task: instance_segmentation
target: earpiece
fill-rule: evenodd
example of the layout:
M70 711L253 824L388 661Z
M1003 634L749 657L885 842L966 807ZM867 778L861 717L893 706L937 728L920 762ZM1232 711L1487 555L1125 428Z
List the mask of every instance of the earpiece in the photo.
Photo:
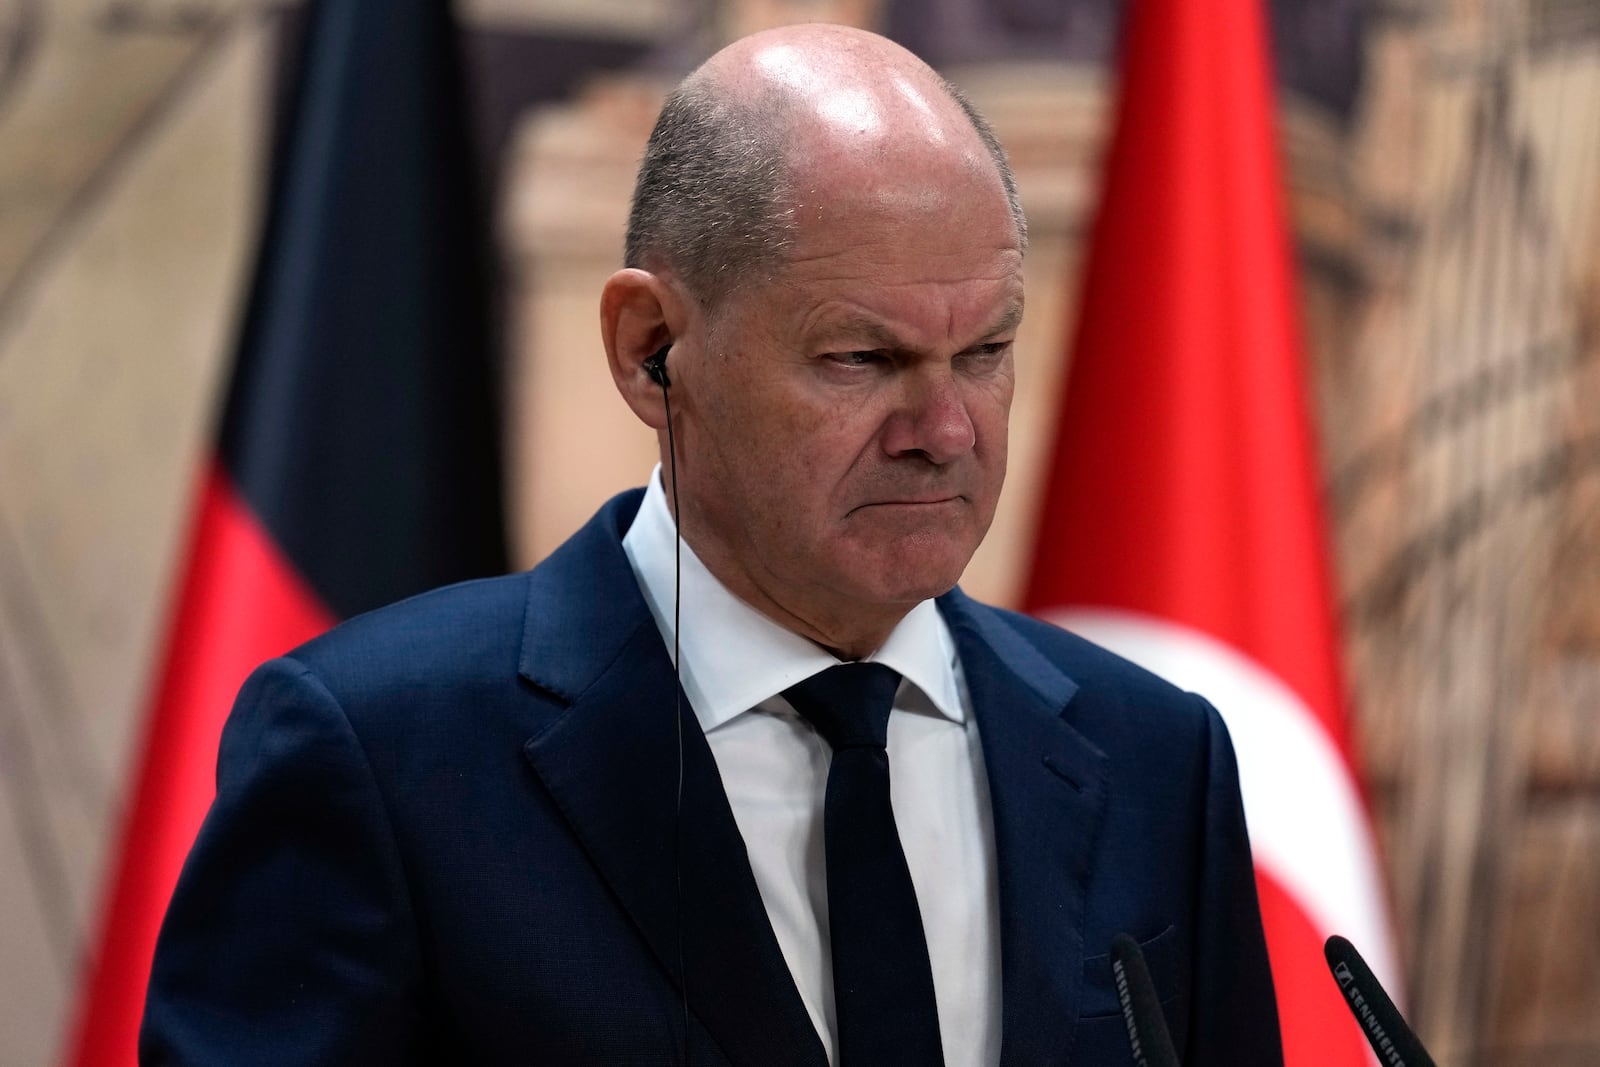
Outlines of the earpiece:
M672 384L666 369L665 362L671 347L670 342L663 346L644 361L643 366L650 378L665 390Z

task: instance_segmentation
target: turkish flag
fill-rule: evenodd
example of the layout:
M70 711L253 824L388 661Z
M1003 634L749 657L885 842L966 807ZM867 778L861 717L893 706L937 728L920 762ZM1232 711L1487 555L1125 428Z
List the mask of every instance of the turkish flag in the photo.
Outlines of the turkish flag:
M115 842L101 926L63 1061L76 1067L132 1067L156 936L179 871L213 796L218 741L226 714L245 676L262 660L284 653L341 619L447 582L502 572L506 568L490 339L485 229L471 159L454 26L443 0L319 0L308 8L297 81L275 158L269 210L215 451L201 471L193 526L120 838Z
M1025 606L1211 699L1227 722L1236 749L1289 1067L1326 1067L1369 1062L1365 1043L1322 959L1322 939L1339 932L1359 946L1390 989L1397 988L1388 913L1362 788L1349 738L1316 459L1279 165L1264 16L1259 0L1135 0L1125 26L1121 94L1092 244Z

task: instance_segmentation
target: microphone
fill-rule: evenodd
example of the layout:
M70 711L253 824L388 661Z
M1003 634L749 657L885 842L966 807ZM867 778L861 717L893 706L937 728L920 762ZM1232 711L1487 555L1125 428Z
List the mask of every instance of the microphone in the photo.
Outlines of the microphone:
M1331 972L1376 1056L1385 1067L1437 1067L1361 956L1347 939L1334 934L1325 941L1324 953Z
M1127 933L1119 933L1112 941L1110 951L1111 966L1135 1064L1139 1067L1181 1067L1144 957L1137 943Z

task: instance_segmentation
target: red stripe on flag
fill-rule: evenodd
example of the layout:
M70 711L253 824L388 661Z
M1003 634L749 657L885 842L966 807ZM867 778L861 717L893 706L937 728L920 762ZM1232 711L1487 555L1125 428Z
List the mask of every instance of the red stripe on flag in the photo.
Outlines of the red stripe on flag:
M1275 986L1286 1064L1357 1064L1368 1061L1368 1048L1329 972L1323 952L1324 939L1298 903L1273 878L1258 869L1256 881Z
M157 933L178 874L214 794L216 756L222 724L243 680L259 662L288 650L330 627L334 621L245 506L220 468L213 465L204 479L189 555L162 668L148 718L132 804L123 823L113 883L102 917L99 952L80 1008L66 1062L81 1067L131 1067Z
M1343 753L1349 753L1337 665L1320 500L1310 473L1316 466L1307 408L1267 63L1267 43L1259 0L1135 0L1130 9L1118 119L1093 238L1070 377L1070 407L1059 424L1052 489L1044 503L1040 540L1026 605L1030 610L1070 604L1122 607L1172 619L1228 642L1281 678L1313 709Z

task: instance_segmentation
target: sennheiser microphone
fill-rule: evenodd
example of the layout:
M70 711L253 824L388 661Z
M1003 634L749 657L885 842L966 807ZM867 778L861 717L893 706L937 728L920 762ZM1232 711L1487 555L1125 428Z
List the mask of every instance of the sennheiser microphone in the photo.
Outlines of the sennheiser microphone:
M1128 934L1120 933L1111 941L1110 958L1117 994L1121 1005L1134 1062L1139 1067L1179 1067L1179 1061L1144 957L1137 943Z
M1361 956L1347 939L1334 934L1325 941L1324 953L1333 976L1380 1063L1388 1067L1436 1067L1433 1061Z

